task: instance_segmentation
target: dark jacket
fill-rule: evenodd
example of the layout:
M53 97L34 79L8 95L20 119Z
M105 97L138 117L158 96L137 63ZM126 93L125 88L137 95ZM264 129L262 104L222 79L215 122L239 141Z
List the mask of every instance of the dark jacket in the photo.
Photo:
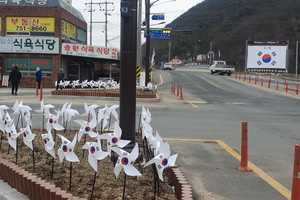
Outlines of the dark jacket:
M62 81L64 77L64 73L61 71L60 70L57 74L57 76L58 82Z
M10 74L9 77L9 82L14 83L20 83L20 78L21 80L22 76L18 69L16 68L14 68Z
M37 71L35 75L36 75L36 79L37 81L42 79L42 71L40 70L38 71Z

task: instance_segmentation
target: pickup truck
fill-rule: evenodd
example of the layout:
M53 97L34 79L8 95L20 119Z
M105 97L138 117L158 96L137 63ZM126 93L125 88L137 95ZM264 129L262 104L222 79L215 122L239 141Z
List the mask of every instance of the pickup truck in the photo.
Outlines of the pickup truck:
M235 69L234 66L230 65L226 65L226 62L224 61L213 61L212 65L210 66L210 70L211 74L218 73L221 75L226 74L229 76L233 73L234 73Z

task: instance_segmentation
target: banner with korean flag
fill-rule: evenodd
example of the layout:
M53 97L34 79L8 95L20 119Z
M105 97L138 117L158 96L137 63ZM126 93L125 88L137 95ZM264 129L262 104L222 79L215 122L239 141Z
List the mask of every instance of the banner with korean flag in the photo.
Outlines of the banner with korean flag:
M247 65L246 67L247 71L256 71L277 72L285 72L286 70L287 52L288 46L288 42L286 41L248 41L247 52Z

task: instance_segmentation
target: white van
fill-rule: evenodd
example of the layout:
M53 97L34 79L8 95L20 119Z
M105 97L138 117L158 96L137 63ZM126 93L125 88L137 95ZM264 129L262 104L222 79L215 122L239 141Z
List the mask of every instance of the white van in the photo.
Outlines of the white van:
M163 67L164 71L165 70L167 69L172 70L173 65L169 63L165 63Z

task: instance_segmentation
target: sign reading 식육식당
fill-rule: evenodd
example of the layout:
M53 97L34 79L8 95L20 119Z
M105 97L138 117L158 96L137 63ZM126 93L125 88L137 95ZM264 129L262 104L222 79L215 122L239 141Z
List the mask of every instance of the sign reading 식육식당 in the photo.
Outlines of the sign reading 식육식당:
M110 59L117 59L117 55L118 49L116 48L112 48L96 46L92 46L77 44L66 43L62 43L62 49L61 54L64 55L80 56L87 57L103 58Z
M20 53L35 53L54 54L58 54L59 52L59 40L60 39L51 37L47 38L43 37L0 37L0 52L7 53L13 53L11 52Z

